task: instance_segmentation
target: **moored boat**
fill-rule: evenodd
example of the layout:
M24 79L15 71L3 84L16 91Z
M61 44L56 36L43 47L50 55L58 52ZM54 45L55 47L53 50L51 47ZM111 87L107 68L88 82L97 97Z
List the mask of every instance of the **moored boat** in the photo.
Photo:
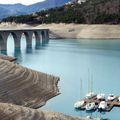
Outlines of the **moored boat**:
M86 94L86 98L89 99L90 99L96 96L97 95L93 93L95 92L90 92Z
M108 98L106 99L109 101L111 101L115 99L117 97L112 94L109 94Z
M120 97L118 97L118 101L120 102Z
M101 93L102 94L98 94L97 97L98 100L105 100L105 94Z
M90 103L88 103L85 107L86 111L90 111L95 110L96 106L94 102Z
M101 111L105 111L106 110L108 106L106 101L101 101L98 107L98 110Z
M78 109L82 107L83 105L84 107L85 101L83 99L82 101L78 101L74 104L74 108Z

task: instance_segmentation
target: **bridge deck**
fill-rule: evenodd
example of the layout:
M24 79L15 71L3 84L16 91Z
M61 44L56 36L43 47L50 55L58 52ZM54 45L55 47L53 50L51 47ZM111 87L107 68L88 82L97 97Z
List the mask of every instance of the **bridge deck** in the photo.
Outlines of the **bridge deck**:
M6 28L2 29L4 28L0 28L0 32L2 32L7 31L5 32L12 31L36 31L40 30L40 31L44 30L48 30L50 29L46 29L34 28L13 28L15 29L9 28L11 29Z

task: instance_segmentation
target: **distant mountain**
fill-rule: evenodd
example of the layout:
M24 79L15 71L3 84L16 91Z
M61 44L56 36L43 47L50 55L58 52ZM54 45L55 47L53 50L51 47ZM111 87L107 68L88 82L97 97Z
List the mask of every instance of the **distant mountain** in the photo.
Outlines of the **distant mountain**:
M31 5L23 5L19 3L17 4L0 4L0 13L1 11L0 15L0 19L11 16L15 16L20 15L29 14L35 12L37 12L44 9L52 8L56 7L61 6L70 1L72 0L44 0L46 1L36 3Z
M16 10L14 11L18 10L23 9L27 6L19 3L17 4L0 4L0 8L1 7L5 9L12 10Z
M36 3L28 6L24 9L22 10L25 11L28 13L36 12L42 10L50 8L52 8L56 7L61 6L70 1L72 0L44 0L46 1Z
M10 16L14 16L18 15L27 14L19 9L23 9L27 6L20 4L0 4L0 19Z

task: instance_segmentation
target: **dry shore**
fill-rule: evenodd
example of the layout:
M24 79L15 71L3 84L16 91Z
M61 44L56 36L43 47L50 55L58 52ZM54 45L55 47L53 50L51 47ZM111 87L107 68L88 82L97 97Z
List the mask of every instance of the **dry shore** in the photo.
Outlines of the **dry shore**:
M94 24L90 25L86 24L62 24L64 23L58 24L43 24L30 26L30 25L23 24L7 23L1 23L0 25L0 29L9 29L13 28L17 29L24 28L39 28L43 29L45 28L50 29L50 37L53 38L99 38L99 39L103 38L107 39L112 38L120 39L120 25L112 25L98 24Z
M107 38L105 39L110 38L114 38L119 39L120 37L120 25L89 25L85 24L87 25L79 24L44 24L42 25L38 25L37 27L45 28L49 28L50 30L51 36L57 38Z
M37 110L25 107L15 105L6 103L0 103L0 120L94 120L92 119L82 118L74 117L65 115L61 113L47 112L39 110ZM101 120L99 119L94 119L95 120Z

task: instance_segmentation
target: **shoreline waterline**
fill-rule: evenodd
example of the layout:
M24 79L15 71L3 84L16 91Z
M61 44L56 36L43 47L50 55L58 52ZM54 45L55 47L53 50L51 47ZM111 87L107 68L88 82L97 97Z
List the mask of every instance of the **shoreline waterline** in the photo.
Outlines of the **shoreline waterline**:
M41 27L44 28L48 28L50 31L50 38L61 39L85 39L83 38L90 39L120 39L120 25L113 25L97 24L90 24L92 25L84 24L66 24L60 23L62 24L43 24L36 26L37 28Z

